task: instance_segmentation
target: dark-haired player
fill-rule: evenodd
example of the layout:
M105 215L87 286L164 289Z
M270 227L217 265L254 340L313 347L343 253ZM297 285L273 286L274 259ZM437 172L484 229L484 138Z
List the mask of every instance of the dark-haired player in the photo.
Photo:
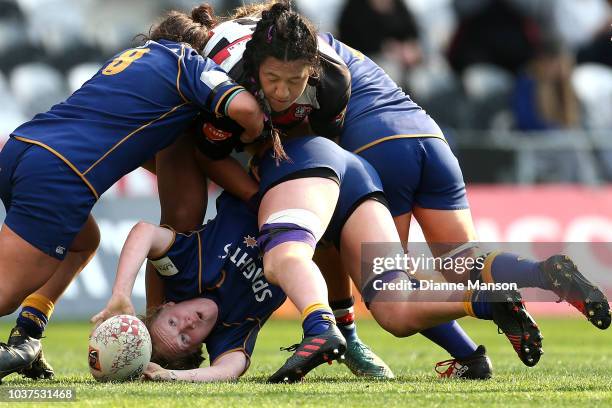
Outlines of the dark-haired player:
M261 19L240 19L217 26L204 52L219 62L232 76L255 89L256 94L265 97L281 125L309 121L312 128L325 136L333 137L340 131L340 144L346 149L359 154L370 162L380 175L401 240L407 243L410 220L414 211L434 255L443 258L482 257L486 268L461 275L445 270L448 281L475 281L517 283L519 287L538 287L552 291L576 307L596 327L604 329L610 326L610 310L607 300L601 291L584 277L567 257L554 256L543 262L521 258L505 253L483 253L478 247L460 168L436 123L398 87L380 68L364 55L337 41L329 34L319 37L320 64L298 58L299 25L287 23L292 12L285 5L285 10L276 14L264 11ZM471 375L464 367L474 356L476 345L468 339L454 322L428 331L424 334L448 350L455 358L446 375ZM338 95L349 95L341 76L334 73L343 66L338 60L345 63L350 73L351 84L348 105L338 102ZM531 356L524 358L524 362L539 360L540 346L516 346L520 356L527 348ZM330 279L330 293L336 293L333 283L340 281ZM291 54L274 53L287 48L295 54ZM303 117L302 112L312 112L318 115ZM349 286L340 282L338 287L346 290ZM332 90L333 96L327 97L326 90ZM248 29L256 21L255 28Z
M231 76L244 85L260 99L275 126L286 131L299 131L305 127L305 131L335 139L341 135L346 107L350 97L351 83L350 73L341 57L321 39L317 39L315 31L310 23L284 4L248 6L238 11L234 19L213 27L211 36L203 52L222 66ZM391 372L381 360L363 344L357 335L353 311L353 299L345 278L339 280L340 289L336 289L334 274L328 272L326 277L330 288L330 303L339 322L339 326L348 341L347 366L356 374L377 377L391 377ZM463 378L489 378L490 367L482 348L478 348L455 321L443 326L427 330L423 334L446 349L466 367L471 368L462 370ZM263 18L253 17L254 13L263 13Z
M154 157L156 153L172 144L201 112L222 117L228 116L244 128L243 141L253 141L263 130L263 114L256 100L214 63L198 54L210 34L205 26L210 20L210 7L201 6L190 15L174 12L153 29L146 43L118 54L106 63L97 73L69 98L15 129L0 153L0 196L6 209L6 216L0 234L0 315L10 314L22 303L22 308L7 345L0 346L0 378L18 371L29 377L52 377L53 371L42 359L40 338L56 302L70 282L92 257L99 243L99 230L90 212L99 197L120 178Z

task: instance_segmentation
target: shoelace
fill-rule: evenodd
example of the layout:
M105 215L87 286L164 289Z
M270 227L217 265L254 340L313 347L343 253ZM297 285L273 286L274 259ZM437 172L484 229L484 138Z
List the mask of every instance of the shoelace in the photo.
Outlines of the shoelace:
M367 356L368 360L372 361L374 360L372 356L370 355L371 353L371 349L367 346L364 344L360 342L357 342L356 345L357 348L361 351Z
M285 351L289 352L296 351L300 345L300 343L297 343L287 347L280 347L280 351Z
M449 377L451 376L456 369L457 360L455 359L450 359L448 360L442 361L437 363L435 367L435 371L439 374L439 376L444 378ZM448 367L445 371L444 368L440 370L438 369L442 367L444 367L448 366Z
M359 341L354 343L360 350L365 351L370 351L369 347Z

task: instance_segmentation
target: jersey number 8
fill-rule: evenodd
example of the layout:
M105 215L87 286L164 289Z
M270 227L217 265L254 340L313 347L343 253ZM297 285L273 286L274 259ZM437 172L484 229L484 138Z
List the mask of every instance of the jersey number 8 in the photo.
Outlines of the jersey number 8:
M103 75L115 75L125 70L130 64L136 60L140 59L143 55L149 52L151 50L148 48L134 49L128 50L124 52L117 57L101 71Z

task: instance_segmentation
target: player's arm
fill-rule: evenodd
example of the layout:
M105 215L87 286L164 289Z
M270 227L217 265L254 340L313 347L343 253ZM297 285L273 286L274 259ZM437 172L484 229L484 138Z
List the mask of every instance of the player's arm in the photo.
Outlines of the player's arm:
M154 363L150 363L145 370L142 377L147 380L160 381L177 381L200 382L228 381L238 379L248 368L248 360L245 354L241 351L234 351L223 355L215 360L210 367L205 367L189 370L167 370Z
M243 201L248 202L258 191L258 183L249 176L244 168L237 160L230 156L221 160L213 160L198 151L196 155L199 164L204 173L214 182L225 190Z
M99 324L113 315L122 314L134 314L135 312L130 299L134 284L138 273L142 264L147 257L154 257L159 254L163 254L172 243L174 238L174 232L168 229L157 226L141 221L134 226L130 232L123 247L121 252L116 276L111 297L104 310L97 314L91 319L92 323Z
M244 143L251 143L263 132L264 126L264 115L257 101L253 95L242 88L227 105L226 110L226 115L233 120L245 130L239 139Z
M178 91L185 100L194 102L207 112L218 118L228 117L237 123L243 130L240 138L243 143L249 143L256 139L263 131L264 115L262 110L254 96L247 92L245 88L239 85L232 79L216 64L212 60L203 58L196 52L188 47L182 50L183 64L181 70L185 70L184 74L179 77Z

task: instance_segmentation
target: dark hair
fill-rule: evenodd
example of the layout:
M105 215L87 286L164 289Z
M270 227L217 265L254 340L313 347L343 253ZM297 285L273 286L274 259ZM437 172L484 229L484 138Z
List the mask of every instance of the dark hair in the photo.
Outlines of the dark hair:
M257 24L251 39L247 42L243 57L245 77L248 83L244 84L253 94L257 94L260 87L259 80L259 69L262 62L269 57L273 57L282 61L289 61L304 60L312 69L311 79L316 80L320 74L321 68L319 58L317 40L317 31L311 23L291 8L289 0L274 2L268 9L261 12L261 19ZM277 160L288 158L282 146L277 130L272 128L272 138L274 155ZM258 7L252 11L259 11ZM265 112L268 116L271 112Z
M140 35L141 39L156 41L162 39L177 42L187 43L198 52L202 51L209 38L211 28L218 24L218 20L214 13L213 9L210 5L205 3L191 10L191 16L176 10L169 11L164 17L162 21L156 25L151 27L148 35Z
M261 64L267 57L273 57L282 61L288 61L305 60L313 69L315 76L319 74L320 70L317 41L317 31L309 21L291 9L288 1L275 3L267 10L262 11L261 19L257 24L251 39L246 45L243 59L247 76L258 82L258 71Z
M150 361L159 365L164 368L169 369L186 370L198 368L205 359L203 356L202 343L199 347L198 350L190 354L183 356L173 356L171 360L166 356L161 355L156 349L153 339L152 337L152 353ZM146 326L150 333L151 332L151 328L154 323L159 317L160 312L163 310L163 304L146 312L146 316L139 316Z

